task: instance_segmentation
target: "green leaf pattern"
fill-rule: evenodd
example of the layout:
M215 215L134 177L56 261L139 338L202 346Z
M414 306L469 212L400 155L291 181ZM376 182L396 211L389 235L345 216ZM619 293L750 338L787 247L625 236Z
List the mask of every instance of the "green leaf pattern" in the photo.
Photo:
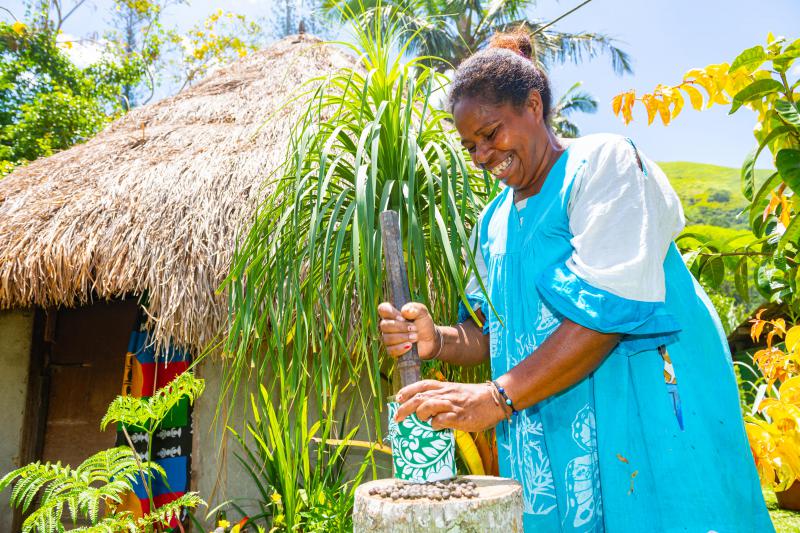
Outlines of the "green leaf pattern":
M434 431L428 422L420 421L414 413L398 423L393 420L399 406L398 402L389 402L389 435L391 443L395 478L415 482L426 482L447 479L456 477L454 437L452 430L446 430Z

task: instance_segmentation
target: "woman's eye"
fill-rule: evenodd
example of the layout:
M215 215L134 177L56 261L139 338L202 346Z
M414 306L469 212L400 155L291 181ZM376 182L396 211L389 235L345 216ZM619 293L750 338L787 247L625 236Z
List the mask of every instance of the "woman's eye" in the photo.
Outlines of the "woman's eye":
M489 140L493 140L499 128L499 126L495 128L487 135L487 139Z

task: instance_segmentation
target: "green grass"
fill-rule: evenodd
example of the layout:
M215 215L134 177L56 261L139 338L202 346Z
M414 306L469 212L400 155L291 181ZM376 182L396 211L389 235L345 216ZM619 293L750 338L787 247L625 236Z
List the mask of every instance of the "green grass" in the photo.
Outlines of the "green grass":
M777 533L800 533L800 512L785 510L778 508L776 498L774 492L770 489L763 489L764 496L772 521Z
M658 164L666 174L682 201L688 224L705 224L730 228L747 229L747 218L737 216L748 204L741 191L740 169L707 164L687 162L664 162ZM770 170L756 170L756 181L759 182L769 176Z

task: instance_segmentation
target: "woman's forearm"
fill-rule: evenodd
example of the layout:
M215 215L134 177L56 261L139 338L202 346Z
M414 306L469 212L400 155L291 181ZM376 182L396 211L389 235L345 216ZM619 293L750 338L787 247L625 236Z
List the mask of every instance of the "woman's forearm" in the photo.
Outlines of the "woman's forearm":
M442 349L437 359L452 364L462 366L475 366L489 359L489 336L484 334L481 328L472 319L453 326L437 326L442 336ZM485 317L479 312L478 317L483 321Z
M500 386L504 388L517 410L525 409L572 386L582 380L597 368L619 341L620 334L605 334L586 328L565 318L562 323L539 348L516 366L496 380Z

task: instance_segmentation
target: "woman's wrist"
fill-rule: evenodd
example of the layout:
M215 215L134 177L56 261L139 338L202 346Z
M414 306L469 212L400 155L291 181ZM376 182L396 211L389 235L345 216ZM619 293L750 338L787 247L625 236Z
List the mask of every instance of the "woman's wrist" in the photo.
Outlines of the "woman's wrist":
M511 415L511 409L504 403L503 399L491 381L487 381L485 384L492 402L495 406L497 414L495 425L501 421L509 419Z
M444 347L444 337L440 327L438 325L434 325L435 336L438 340L438 348L432 357L428 359L432 360L438 359L441 355Z

